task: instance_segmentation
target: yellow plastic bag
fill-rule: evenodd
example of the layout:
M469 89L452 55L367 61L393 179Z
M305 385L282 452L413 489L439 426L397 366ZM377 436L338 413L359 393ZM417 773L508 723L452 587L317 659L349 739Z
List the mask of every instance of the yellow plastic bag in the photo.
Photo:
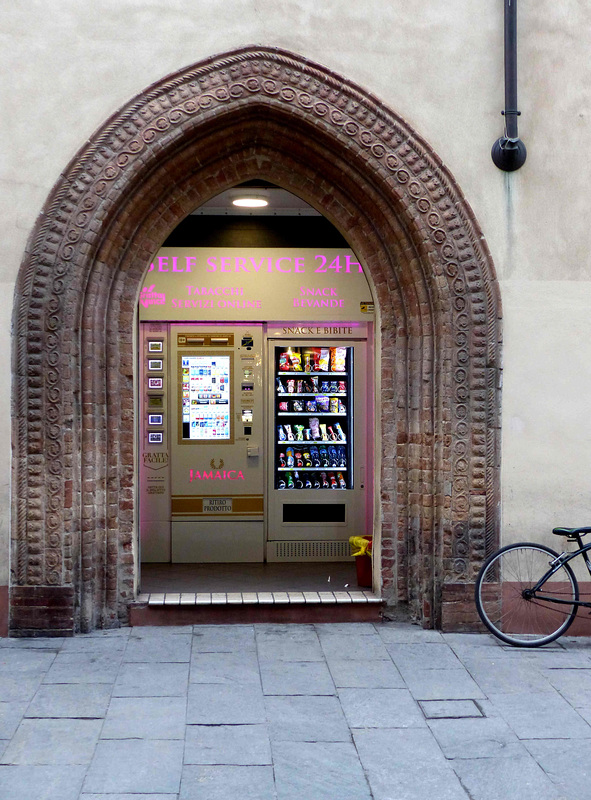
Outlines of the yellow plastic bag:
M352 550L357 549L357 552L352 552L351 555L356 556L371 555L371 550L372 542L371 538L360 536L354 536L349 538L349 542Z

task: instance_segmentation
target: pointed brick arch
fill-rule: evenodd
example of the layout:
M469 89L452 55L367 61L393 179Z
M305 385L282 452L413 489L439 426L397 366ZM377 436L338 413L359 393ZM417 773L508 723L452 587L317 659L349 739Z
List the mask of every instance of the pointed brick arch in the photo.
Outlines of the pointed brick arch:
M399 117L350 82L295 55L273 49L248 48L199 63L151 87L119 111L83 147L55 186L37 223L19 274L14 310L14 438L11 627L14 633L49 633L116 625L127 619L127 605L134 595L135 563L133 338L135 305L145 267L175 225L202 202L226 188L251 178L265 178L305 198L336 225L362 260L375 289L380 321L380 376L379 509L383 593L390 602L407 601L423 625L455 625L454 601L468 596L469 585L485 553L498 540L500 300L492 262L478 226L456 183L429 146Z

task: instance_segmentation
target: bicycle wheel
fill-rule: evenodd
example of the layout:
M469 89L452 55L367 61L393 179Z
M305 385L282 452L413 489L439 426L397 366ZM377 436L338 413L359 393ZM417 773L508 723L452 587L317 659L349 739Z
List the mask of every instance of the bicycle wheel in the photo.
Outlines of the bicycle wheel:
M489 557L480 570L475 587L475 600L478 613L485 626L499 639L511 645L526 647L536 647L553 641L567 630L575 618L578 608L574 601L579 599L578 583L569 564L564 564L535 591L531 591L550 569L550 564L559 554L544 545L528 543L507 545ZM545 598L553 598L565 602L558 603Z

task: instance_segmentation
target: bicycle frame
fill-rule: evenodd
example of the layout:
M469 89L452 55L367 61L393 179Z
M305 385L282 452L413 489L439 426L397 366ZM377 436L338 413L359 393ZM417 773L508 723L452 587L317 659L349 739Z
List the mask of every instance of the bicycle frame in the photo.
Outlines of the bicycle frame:
M573 552L563 551L557 558L550 562L552 568L535 584L537 585L526 591L538 600L572 606L591 608L591 601L571 600L563 600L553 596L546 596L538 592L548 579L563 565L571 561L581 555L591 577L591 560L588 553L591 549L591 543L583 545L581 535L577 534L571 537L567 537L567 540L577 542L579 549Z

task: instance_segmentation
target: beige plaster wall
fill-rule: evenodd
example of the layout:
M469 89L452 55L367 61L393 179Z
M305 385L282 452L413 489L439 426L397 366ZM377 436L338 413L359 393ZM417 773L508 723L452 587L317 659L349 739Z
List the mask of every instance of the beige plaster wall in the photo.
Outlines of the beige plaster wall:
M343 0L169 0L158 4L144 0L21 0L17 3L0 1L0 67L2 71L0 130L0 232L3 249L0 271L4 302L0 305L0 353L9 354L12 288L26 242L44 200L62 170L90 134L132 96L169 73L214 54L246 45L278 46L299 53L355 81L403 116L436 150L457 179L483 228L501 281L504 306L505 348L503 471L503 522L507 536L539 538L541 531L555 524L591 522L588 510L589 437L586 398L590 383L591 347L586 318L591 296L589 203L591 63L588 58L591 6L577 0L522 2L519 9L521 135L528 147L528 161L521 171L509 176L497 170L490 159L490 146L502 132L503 82L503 0L365 0L364 4ZM0 382L0 537L8 530L10 454L9 384ZM0 584L6 582L6 559L0 551Z

